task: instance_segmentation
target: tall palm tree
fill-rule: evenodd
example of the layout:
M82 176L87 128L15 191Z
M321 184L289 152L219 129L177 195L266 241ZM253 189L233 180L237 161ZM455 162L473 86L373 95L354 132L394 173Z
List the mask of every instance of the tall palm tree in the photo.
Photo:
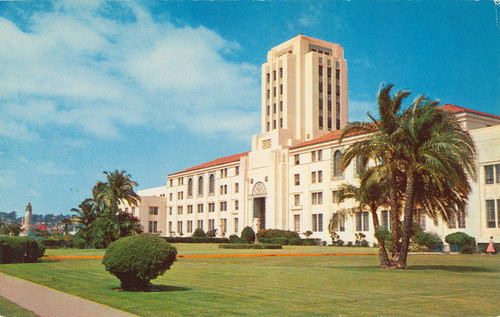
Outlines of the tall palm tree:
M399 247L400 233L400 207L402 199L401 194L401 184L404 180L404 176L401 172L400 167L402 163L397 152L398 145L395 141L395 134L399 127L401 118L398 114L401 108L402 103L411 93L404 90L398 91L392 98L390 92L394 85L388 85L380 89L377 97L379 114L380 120L376 120L370 113L366 113L371 122L354 122L349 124L342 132L339 138L339 144L346 137L355 134L370 134L370 137L352 144L343 154L340 165L342 170L345 170L350 163L357 157L361 157L363 162L367 163L368 161L377 162L379 172L383 171L387 176L389 184L389 202L391 210L391 217L393 241L392 263L398 262L400 253Z
M64 224L64 235L67 236L68 236L68 226L72 224L74 222L69 218L65 218L60 221L60 222L63 226Z
M395 134L395 139L398 145L398 155L403 163L399 166L406 175L406 182L404 198L404 220L401 253L401 258L397 265L398 268L405 268L408 249L411 236L411 229L417 197L423 199L418 203L429 206L429 213L435 217L439 215L447 221L451 212L456 212L465 205L467 198L471 191L470 179L476 179L475 157L476 153L474 143L469 133L462 128L451 115L437 108L438 102L429 100L424 96L420 96L402 114L399 128Z
M134 205L141 200L139 196L134 190L134 186L138 186L136 182L131 180L131 176L124 171L118 172L120 171L116 170L112 173L105 171L104 174L106 175L107 181L106 186L104 190L104 195L103 200L105 205L113 211L116 211L119 203L122 203L126 201L129 205Z
M338 196L339 202L342 202L348 199L354 199L356 203L353 208L346 208L341 210L342 213L353 214L357 212L361 212L367 210L372 214L372 218L374 229L376 233L381 230L380 223L378 217L377 210L382 206L389 206L389 188L387 179L385 179L379 174L377 169L372 167L365 172L361 179L359 187L348 184L342 184L339 189ZM385 247L385 240L380 234L375 234L379 247L379 254L380 264L383 269L392 266Z
M71 211L76 213L79 215L73 215L72 218L77 224L81 225L80 229L84 236L86 246L89 246L90 240L90 231L92 227L92 223L97 219L96 208L96 204L94 200L89 198L85 200L80 204L78 208L72 208Z

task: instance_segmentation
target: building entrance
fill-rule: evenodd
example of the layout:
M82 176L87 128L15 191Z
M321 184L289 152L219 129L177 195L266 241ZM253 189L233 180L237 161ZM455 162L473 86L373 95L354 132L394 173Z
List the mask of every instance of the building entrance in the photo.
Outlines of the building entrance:
M253 201L253 215L254 219L257 218L259 219L260 225L259 229L265 229L265 205L266 199L265 197L261 197L259 198L254 198Z

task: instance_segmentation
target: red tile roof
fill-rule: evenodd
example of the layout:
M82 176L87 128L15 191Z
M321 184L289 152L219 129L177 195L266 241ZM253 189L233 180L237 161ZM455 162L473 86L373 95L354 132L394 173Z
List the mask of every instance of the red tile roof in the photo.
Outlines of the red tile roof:
M466 112L484 116L492 117L493 118L500 119L500 116L495 115L479 111L466 108L450 104L446 104L438 107L444 111L452 113L459 113Z
M186 169L169 175L169 176L201 169L220 165L233 162L239 161L241 157L248 156L249 152L245 152L243 153L237 154L225 157L220 158L206 163L201 164L197 166Z

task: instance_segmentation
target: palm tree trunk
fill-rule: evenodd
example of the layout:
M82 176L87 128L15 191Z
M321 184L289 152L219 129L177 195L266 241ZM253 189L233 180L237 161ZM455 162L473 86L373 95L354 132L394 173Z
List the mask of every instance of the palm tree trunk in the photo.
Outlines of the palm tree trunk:
M379 247L379 254L380 266L385 269L389 267L391 263L390 262L387 252L385 248L385 241L380 239L376 236ZM373 224L374 226L374 231L381 227L380 226L376 207L372 206L371 208Z
M392 235L393 235L392 244L393 249L392 253L392 257L391 261L393 266L399 262L400 251L399 244L399 223L398 208L397 185L396 173L397 173L395 168L391 169L389 194L391 213Z
M399 261L396 265L396 268L401 269L405 269L406 267L407 257L409 246L410 241L412 233L413 215L413 201L414 193L415 173L411 169L408 174L405 194L404 217L404 226L403 231L402 242Z

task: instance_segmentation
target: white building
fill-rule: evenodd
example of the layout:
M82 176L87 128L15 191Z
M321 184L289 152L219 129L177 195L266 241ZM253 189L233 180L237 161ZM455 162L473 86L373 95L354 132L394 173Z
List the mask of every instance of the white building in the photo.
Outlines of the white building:
M341 145L338 141L339 132L347 123L347 68L342 49L339 45L307 37L302 34L268 51L267 62L262 65L262 133L252 137L252 151L221 158L168 175L166 186L139 191L142 202L129 210L138 216L146 232L156 232L164 236L175 234L191 235L198 226L204 230L218 229L218 235L240 234L244 226L290 230L303 233L311 229L314 238L330 241L327 222L338 209L353 203L348 201L339 205L336 200L336 192L342 183L355 184L359 181L355 163L342 174L338 169L338 161L342 152L352 143L367 136L361 135L346 137ZM478 150L479 181L473 184L473 191L467 207L466 216L446 224L441 222L435 224L422 214L418 220L425 231L434 231L442 237L456 231L463 231L475 237L478 242L486 242L492 235L500 240L500 117L452 105L443 105L444 110L454 113L473 136ZM367 212L348 217L337 230L343 241L355 241L354 233L363 232L368 240L374 242L371 215ZM389 227L388 212L379 210L382 226Z

